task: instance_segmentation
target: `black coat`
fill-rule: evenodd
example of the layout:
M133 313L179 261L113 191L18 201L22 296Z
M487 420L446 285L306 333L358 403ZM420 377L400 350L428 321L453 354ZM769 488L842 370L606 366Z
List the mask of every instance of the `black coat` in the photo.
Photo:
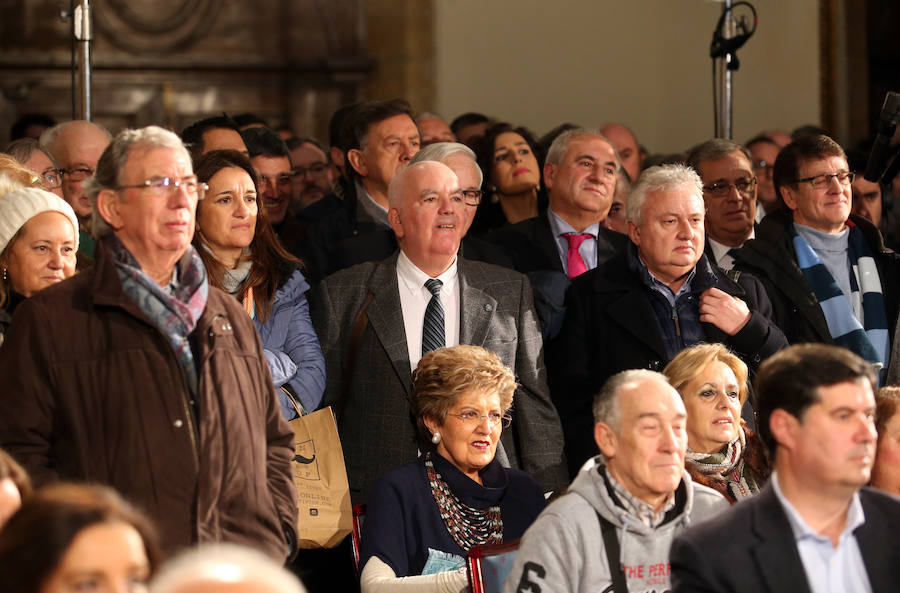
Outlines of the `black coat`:
M596 454L598 450L593 438L592 402L594 396L610 376L626 369L648 369L661 371L669 361L651 303L651 290L629 266L627 253L623 253L592 270L574 279L568 292L566 317L558 337L548 345L546 358L551 395L560 415L564 429L570 474L574 474L585 460ZM787 340L771 319L771 306L760 282L748 274L741 274L735 283L702 255L697 264L691 291L697 299L704 290L714 287L743 300L751 311L751 318L735 336L729 336L711 324L702 324L707 341L724 343L752 369L757 368L761 361L787 345Z
M737 504L727 511L686 531L674 540L670 551L672 593L809 593L810 589L787 515L770 484L758 495ZM900 582L900 541L896 535L900 529L900 504L896 498L864 487L859 494L866 522L854 531L873 592L878 593L896 591Z
M772 305L774 322L781 328L790 343L816 342L833 343L824 314L814 293L798 265L789 230L793 220L791 210L783 209L767 215L759 227L755 238L747 242L737 254L735 268L744 272L748 272L760 280ZM897 319L900 294L900 256L884 246L881 234L867 219L851 214L850 219L863 232L876 264L881 282L889 331L892 337L894 332L893 322Z

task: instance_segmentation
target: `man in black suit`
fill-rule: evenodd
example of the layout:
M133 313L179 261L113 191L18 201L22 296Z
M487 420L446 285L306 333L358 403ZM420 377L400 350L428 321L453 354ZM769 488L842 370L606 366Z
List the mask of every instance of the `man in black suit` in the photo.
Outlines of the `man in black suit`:
M613 147L599 132L577 127L557 137L549 148L543 173L545 184L548 188L549 208L538 216L501 229L491 234L488 239L504 248L514 259L515 267L518 272L552 271L564 274L571 278L593 268L624 248L627 241L625 236L600 226L611 206L620 163Z
M758 178L754 175L749 152L738 144L728 140L716 138L707 141L695 147L689 152L686 163L698 173L703 183L703 195L705 206L706 255L713 263L726 270L730 270L734 265L734 254L745 242L754 237Z
M582 463L598 452L592 437L590 407L593 396L609 377L625 369L646 368L659 371L683 348L699 342L723 342L755 370L761 360L787 345L785 337L771 320L771 307L761 283L747 273L731 279L704 256L704 210L701 181L693 170L681 165L670 165L644 170L627 203L627 215L630 244L619 254L574 280L567 294L565 320L557 338L547 348L548 376L552 395L564 426L570 475L575 475Z
M872 365L846 349L822 344L803 344L790 347L762 364L756 382L760 435L774 458L774 471L769 485L759 494L711 520L684 533L676 539L670 552L673 592L759 593L882 592L896 591L900 578L900 500L867 488L875 452L876 434L873 420L875 375Z

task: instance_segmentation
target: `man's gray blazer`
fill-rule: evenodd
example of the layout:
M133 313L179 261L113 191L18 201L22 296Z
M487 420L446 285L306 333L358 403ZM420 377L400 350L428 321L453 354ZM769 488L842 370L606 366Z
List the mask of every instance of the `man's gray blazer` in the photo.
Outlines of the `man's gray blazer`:
M396 267L399 251L385 261L360 264L331 275L319 285L314 301L313 318L326 361L327 383L323 405L335 406L353 502L365 502L373 481L382 474L414 460L418 450L414 423L408 405L412 383L409 357L399 295ZM532 302L532 292L526 276L504 268L458 258L458 275L460 294L459 344L478 345L496 353L514 371L520 385L514 396L511 427L503 431L501 440L511 466L531 473L547 490L567 484L560 421L549 396L543 362L542 341ZM366 310L367 322L358 344L349 387L345 389L347 354L352 328L369 292L373 296Z

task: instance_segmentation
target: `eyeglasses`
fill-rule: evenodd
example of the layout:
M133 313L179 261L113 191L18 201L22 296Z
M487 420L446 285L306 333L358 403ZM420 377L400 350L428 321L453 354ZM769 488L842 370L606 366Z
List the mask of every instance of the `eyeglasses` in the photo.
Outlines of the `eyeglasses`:
M308 174L314 177L320 177L326 174L328 167L326 164L320 163L312 164L307 168L297 167L292 170L292 175L295 177L304 177Z
M502 414L498 412L492 412L486 415L471 410L457 414L449 413L448 415L453 416L459 419L468 426L473 428L480 425L487 419L490 426L494 427L501 423L504 428L509 427L512 420L511 416Z
M48 168L39 174L39 180L44 188L48 190L59 188L61 184L61 176L59 170L52 168Z
M464 201L468 206L478 206L480 202L483 192L482 190L462 190Z
M750 179L741 179L737 180L733 183L719 183L703 186L703 190L712 196L719 198L724 197L730 194L732 188L736 189L739 193L746 196L750 196L758 180L755 177Z
M771 173L774 167L774 164L765 160L761 159L755 159L752 163L753 168L757 171L761 171L765 173Z
M94 169L81 167L80 168L70 169L59 169L59 174L64 177L68 176L71 181L82 181L85 179L94 175L95 171Z
M809 182L814 189L824 189L830 186L833 179L837 179L841 185L847 186L851 184L855 177L855 173L846 171L833 174L822 174L810 177L797 179L792 183L797 184L804 182Z
M282 174L273 179L264 175L259 175L259 184L261 189L267 186L278 187L276 188L286 191L291 189L292 178L291 174Z
M196 196L198 200L202 200L208 188L207 184L198 181L197 177L192 175L181 179L175 179L167 177L155 176L147 180L140 183L119 186L115 189L137 188L146 190L146 192L155 197L166 197L181 188L183 189L188 196L192 197Z

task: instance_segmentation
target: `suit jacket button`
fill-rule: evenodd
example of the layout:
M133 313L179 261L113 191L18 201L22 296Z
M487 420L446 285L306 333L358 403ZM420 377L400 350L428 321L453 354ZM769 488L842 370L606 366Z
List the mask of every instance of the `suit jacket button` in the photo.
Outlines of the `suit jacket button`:
M181 428L183 425L183 421L179 419L174 421L174 426L177 428Z
M493 305L491 304L485 304L484 306L484 310L487 312L491 312L493 309Z

